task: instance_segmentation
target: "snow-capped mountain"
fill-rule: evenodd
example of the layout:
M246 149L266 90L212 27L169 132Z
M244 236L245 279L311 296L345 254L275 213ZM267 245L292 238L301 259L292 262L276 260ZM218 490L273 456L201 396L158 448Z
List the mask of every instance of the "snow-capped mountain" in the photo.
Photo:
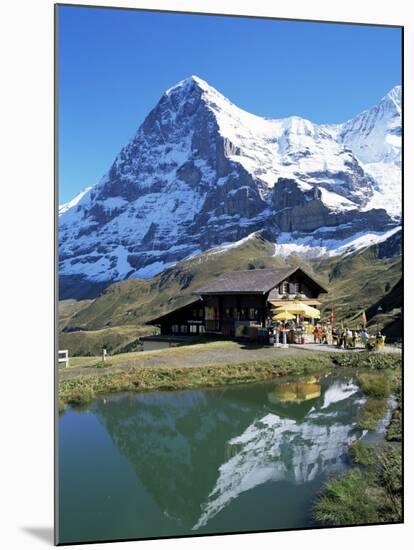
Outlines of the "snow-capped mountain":
M119 153L108 172L97 184L72 201L73 205L61 212L59 233L61 281L72 278L100 282L127 278L152 276L179 260L225 243L235 242L258 230L266 230L276 244L280 236L292 235L292 241L310 236L316 239L342 239L366 232L386 232L396 225L398 196L390 209L386 172L400 173L398 140L400 92L397 86L376 106L342 125L332 126L318 125L299 117L271 120L254 115L239 108L200 78L192 76L166 91L130 141ZM391 186L395 194L398 187L394 179Z
M74 198L67 202L63 204L59 205L58 213L59 215L60 216L73 207L76 206L86 193L87 193L92 189L92 185L84 189L77 194Z
M401 143L402 139L401 124L401 86L395 86L377 105L363 112L353 119L336 126L327 127L335 138L351 150L356 156L366 172L375 180L376 184L373 195L365 208L384 207L391 214L398 217L401 213Z

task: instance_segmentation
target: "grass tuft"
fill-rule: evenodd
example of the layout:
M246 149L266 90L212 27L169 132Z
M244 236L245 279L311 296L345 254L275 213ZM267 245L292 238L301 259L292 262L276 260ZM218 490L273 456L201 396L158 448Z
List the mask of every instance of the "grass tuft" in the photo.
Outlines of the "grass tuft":
M355 441L350 448L351 457L354 463L358 465L365 466L373 466L376 462L376 457L375 448L368 446L361 441Z
M401 450L388 444L377 447L365 448L363 442L353 446L354 457L356 456L366 468L364 471L357 467L341 477L331 480L326 483L320 496L314 506L314 515L317 520L326 525L354 525L370 523L393 522L402 522L402 463Z
M365 403L362 407L358 424L359 428L373 431L377 429L379 423L384 417L387 411L387 401L384 399L380 399L369 397Z
M317 502L314 509L315 518L319 521L329 525L350 525L370 523L374 523L378 521L378 516L374 502L372 497L375 490L372 484L365 479L359 469L355 468L345 475L327 482L324 488L324 493Z
M357 382L363 393L368 396L379 399L389 397L391 390L390 383L387 377L384 373L377 373L369 372L367 373L362 373L357 376Z

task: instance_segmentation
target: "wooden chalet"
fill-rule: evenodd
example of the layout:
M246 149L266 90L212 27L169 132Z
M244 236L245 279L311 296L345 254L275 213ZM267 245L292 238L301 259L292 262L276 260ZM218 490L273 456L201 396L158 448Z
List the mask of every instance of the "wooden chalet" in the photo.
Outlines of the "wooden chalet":
M161 333L160 338L174 336L194 336L207 333L231 337L246 336L253 339L257 336L259 330L268 326L271 322L271 310L293 300L298 300L314 307L320 306L319 295L328 291L300 267L289 267L270 269L257 269L224 273L207 285L194 292L197 298L188 304L150 321L148 324L159 326Z

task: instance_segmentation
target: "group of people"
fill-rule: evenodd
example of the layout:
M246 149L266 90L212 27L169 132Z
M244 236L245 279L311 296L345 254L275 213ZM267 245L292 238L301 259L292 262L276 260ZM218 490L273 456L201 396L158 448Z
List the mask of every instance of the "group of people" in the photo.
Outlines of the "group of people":
M325 324L321 326L320 324L316 324L313 331L314 342L320 344L333 344L333 334L335 329L332 329L330 325Z
M270 342L275 344L290 343L296 343L303 344L310 341L308 336L313 339L314 343L319 344L333 345L340 348L353 349L360 343L368 349L374 349L383 346L385 338L378 330L376 334L369 334L364 325L357 329L352 329L347 326L338 328L327 323L312 325L307 325L295 324L291 322L284 323L279 323L271 328L269 334Z
M385 339L379 330L375 335L370 335L364 326L362 326L358 329L352 329L347 326L341 328L333 327L329 325L315 325L313 333L315 343L336 345L338 348L353 349L356 347L357 342L361 342L364 347L369 348L377 347L383 345Z

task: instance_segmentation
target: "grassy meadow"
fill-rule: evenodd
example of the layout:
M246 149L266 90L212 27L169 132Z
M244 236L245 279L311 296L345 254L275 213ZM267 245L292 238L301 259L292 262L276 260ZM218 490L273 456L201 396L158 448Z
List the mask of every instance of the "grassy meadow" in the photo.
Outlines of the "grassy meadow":
M307 261L295 255L285 258L274 255L274 245L270 243L259 233L236 248L213 250L181 262L149 280L133 279L115 283L106 288L97 299L80 301L68 300L59 303L60 349L69 349L70 356L99 354L103 346L111 353L117 353L139 349L139 337L154 333L155 328L144 324L149 320L190 302L195 299L194 291L224 272L245 269L257 269L299 264L330 291L321 295L323 313L327 314L332 303L337 321L344 320L358 326L361 311L366 309L369 323L374 326L378 320L381 328L393 325L398 336L401 307L401 291L399 285L401 277L401 258L397 251L389 257L383 255L379 245L340 258L336 257L315 261ZM380 303L384 310L377 315L377 308Z

